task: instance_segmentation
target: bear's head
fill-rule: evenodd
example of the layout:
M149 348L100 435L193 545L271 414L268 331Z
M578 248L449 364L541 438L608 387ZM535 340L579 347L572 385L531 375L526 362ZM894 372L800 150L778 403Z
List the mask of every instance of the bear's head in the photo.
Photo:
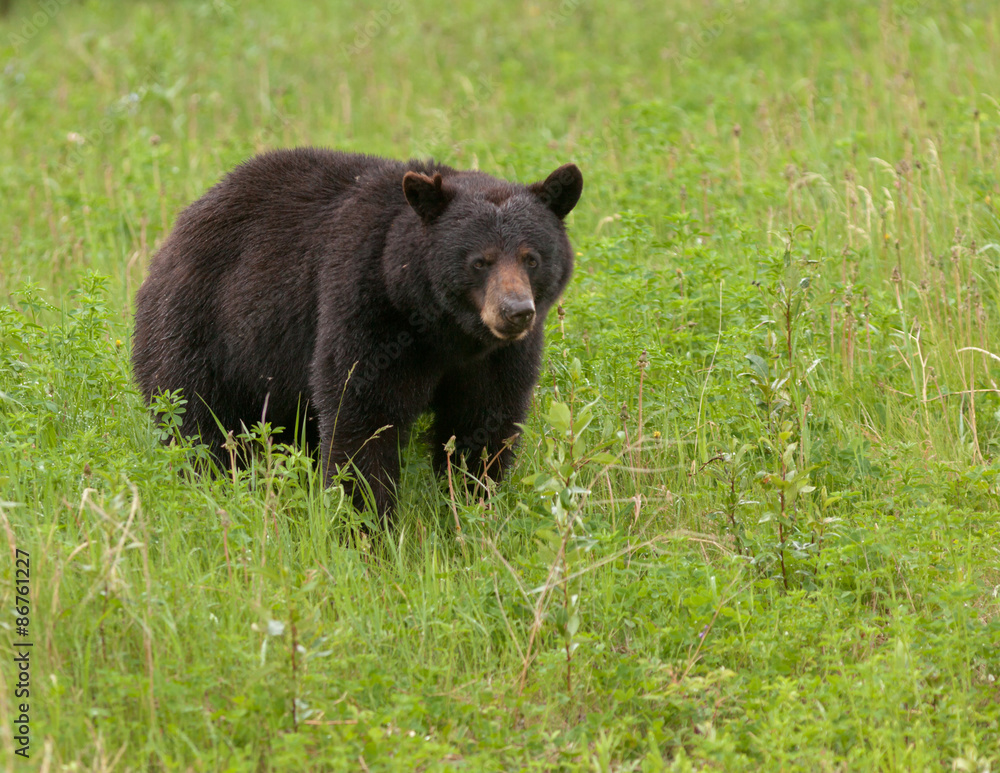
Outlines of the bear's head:
M571 163L558 168L543 181L525 186L502 181L476 171L429 175L411 171L402 178L405 198L422 222L429 249L427 257L427 276L438 306L456 321L465 333L490 346L525 339L542 321L569 281L573 265L573 255L562 220L578 202L583 186L581 171Z

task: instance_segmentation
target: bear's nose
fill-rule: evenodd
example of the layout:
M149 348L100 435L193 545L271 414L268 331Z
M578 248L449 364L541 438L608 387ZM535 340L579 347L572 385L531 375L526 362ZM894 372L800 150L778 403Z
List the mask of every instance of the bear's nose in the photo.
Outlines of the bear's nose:
M506 321L512 325L522 330L528 327L531 323L535 314L535 308L532 298L509 301L503 306L503 316Z

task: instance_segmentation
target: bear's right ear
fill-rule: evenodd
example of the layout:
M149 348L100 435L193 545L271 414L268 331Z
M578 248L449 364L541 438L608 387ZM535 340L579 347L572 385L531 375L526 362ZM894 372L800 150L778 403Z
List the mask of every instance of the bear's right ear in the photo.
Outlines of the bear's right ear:
M403 178L403 190L407 201L411 207L421 218L424 222L429 223L439 216L445 209L454 196L454 192L443 187L443 180L440 173L435 173L433 179L427 175L412 171L407 171Z

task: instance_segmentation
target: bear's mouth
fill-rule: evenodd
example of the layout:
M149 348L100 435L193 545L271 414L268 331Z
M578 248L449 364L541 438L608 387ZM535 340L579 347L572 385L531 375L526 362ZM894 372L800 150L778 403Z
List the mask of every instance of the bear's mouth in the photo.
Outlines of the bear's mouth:
M530 333L533 325L529 324L527 327L519 328L498 328L486 321L486 325L494 336L500 340L510 342L522 340Z

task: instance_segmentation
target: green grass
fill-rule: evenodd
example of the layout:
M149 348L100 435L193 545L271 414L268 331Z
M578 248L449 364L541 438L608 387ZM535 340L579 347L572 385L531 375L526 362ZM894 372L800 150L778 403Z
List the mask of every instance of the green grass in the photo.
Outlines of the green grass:
M299 4L290 2L52 3L16 0L0 25L0 525L1 746L9 768L52 770L996 770L1000 764L1000 306L1000 8L986 0L747 2L424 2ZM128 358L132 296L178 211L237 163L261 149L309 143L400 157L418 154L528 182L573 159L585 171L584 197L568 221L579 264L558 316L549 318L546 361L515 473L485 505L457 470L455 497L432 476L425 448L406 448L398 530L383 539L362 538L337 486L325 492L300 452L272 448L242 477L196 477L190 448L165 445L131 383ZM15 547L30 553L30 761L15 756Z

